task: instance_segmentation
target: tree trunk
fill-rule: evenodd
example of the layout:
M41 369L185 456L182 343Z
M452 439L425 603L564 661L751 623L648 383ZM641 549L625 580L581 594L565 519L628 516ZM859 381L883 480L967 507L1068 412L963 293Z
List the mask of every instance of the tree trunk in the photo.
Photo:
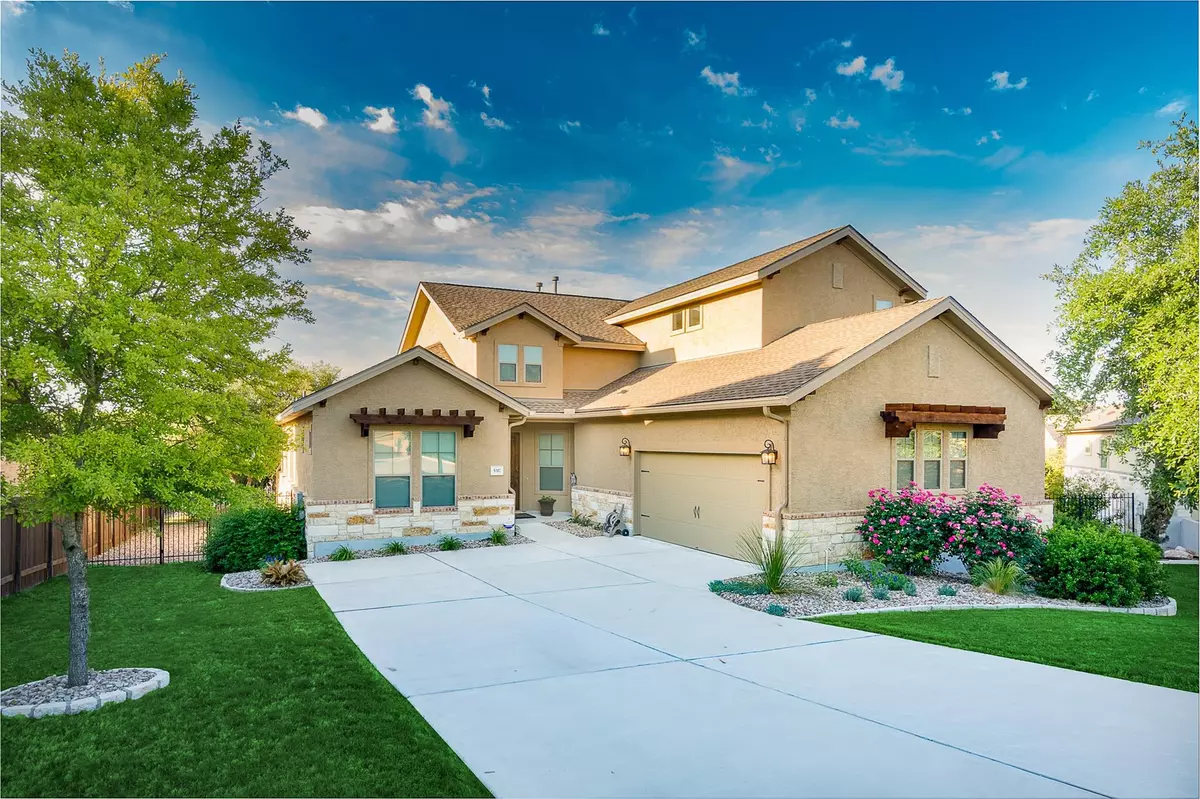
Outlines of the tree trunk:
M82 541L82 514L75 513L66 515L61 524L63 545L66 557L69 588L68 686L86 685L88 681L88 643L90 622L89 615L89 593L86 574L87 554Z

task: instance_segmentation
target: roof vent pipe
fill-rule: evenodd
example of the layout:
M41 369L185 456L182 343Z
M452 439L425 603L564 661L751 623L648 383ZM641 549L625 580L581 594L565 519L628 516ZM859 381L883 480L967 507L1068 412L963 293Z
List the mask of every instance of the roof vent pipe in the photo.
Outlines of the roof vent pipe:
M536 288L539 293L542 291L543 283L539 281L540 282L536 282Z
M558 292L558 288L559 276L552 276L553 287L553 291L556 295Z

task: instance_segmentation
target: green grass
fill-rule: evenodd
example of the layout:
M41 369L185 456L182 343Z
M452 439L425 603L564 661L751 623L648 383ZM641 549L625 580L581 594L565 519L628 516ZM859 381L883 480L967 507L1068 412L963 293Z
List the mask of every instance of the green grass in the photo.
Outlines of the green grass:
M92 608L91 666L97 669L151 665L170 671L172 684L137 701L111 705L79 716L0 720L0 778L5 796L486 796L488 791L407 701L361 655L313 588L243 595L219 588L219 576L205 573L195 564L139 567L94 567L89 570ZM1 602L4 650L0 668L0 687L7 687L66 671L67 583L59 578Z
M1195 692L1200 688L1198 617L1198 569L1193 566L1167 566L1167 593L1178 602L1177 616L1160 617L1053 610L971 611L940 611L831 617L813 620L830 625L873 632Z

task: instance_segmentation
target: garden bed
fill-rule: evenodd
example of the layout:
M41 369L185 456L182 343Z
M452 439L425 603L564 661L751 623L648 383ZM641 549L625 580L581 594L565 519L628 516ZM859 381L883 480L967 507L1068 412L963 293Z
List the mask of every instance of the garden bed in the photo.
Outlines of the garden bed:
M533 543L532 539L525 537L519 533L511 533L505 545L494 545L489 539L469 540L462 540L462 546L458 549L471 549L501 546L510 546ZM444 551L438 542L428 544L408 545L405 554L432 553ZM401 556L381 549L367 549L365 550L354 550L355 559ZM308 558L298 562L303 564L327 562L333 559L329 555Z
M221 580L221 587L234 591L248 592L285 590L312 586L311 580L306 579L299 583L287 586L271 584L264 581L261 569L224 574Z
M604 536L604 529L582 525L568 520L544 521L544 523L551 527L561 530L577 537L586 538Z
M718 582L710 587L722 598L756 610L765 611L772 605L785 610L782 615L794 618L809 618L827 615L910 609L1006 609L1043 608L1138 613L1153 615L1174 615L1174 605L1167 596L1126 609L1044 597L1030 592L1017 592L1007 595L998 595L975 586L962 574L935 573L932 577L909 577L916 588L916 596L909 596L903 591L888 591L888 599L875 599L869 586L846 572L829 572L837 576L838 586L817 585L817 574L810 573L795 575L789 579L789 592L782 594L767 594L756 574ZM844 597L844 592L852 586L862 589L862 601L852 601ZM937 593L942 586L951 586L956 592L954 596Z

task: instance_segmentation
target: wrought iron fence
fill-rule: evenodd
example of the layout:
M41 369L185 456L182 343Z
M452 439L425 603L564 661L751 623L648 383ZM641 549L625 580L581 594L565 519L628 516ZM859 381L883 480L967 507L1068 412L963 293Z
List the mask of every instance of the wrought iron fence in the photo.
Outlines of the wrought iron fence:
M1125 532L1136 535L1140 533L1142 511L1134 494L1129 493L1107 495L1091 494L1064 495L1055 500L1055 518L1071 518L1081 520L1098 520L1116 526Z

